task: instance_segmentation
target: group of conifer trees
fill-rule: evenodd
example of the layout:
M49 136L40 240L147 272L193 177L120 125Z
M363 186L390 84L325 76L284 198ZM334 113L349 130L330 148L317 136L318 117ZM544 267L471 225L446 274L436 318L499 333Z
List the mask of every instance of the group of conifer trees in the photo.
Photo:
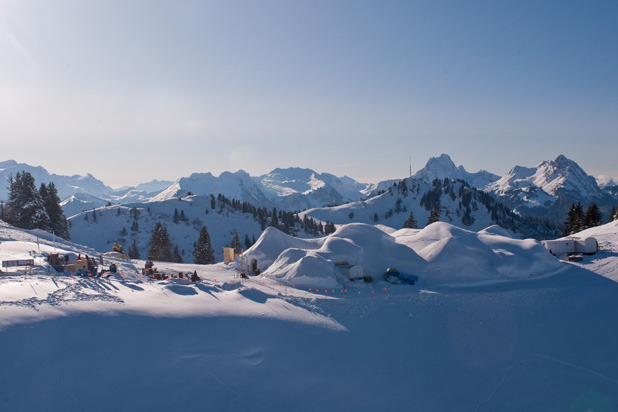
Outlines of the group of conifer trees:
M154 228L151 240L149 252L147 258L149 260L176 262L180 263L182 259L177 247L173 244L165 227L159 221ZM199 237L194 247L194 263L199 264L211 264L215 262L214 252L212 248L209 234L207 229L204 225L200 231Z
M564 224L563 236L565 236L579 232L583 230L603 224L602 214L596 203L592 203L584 213L583 207L579 202L572 204L567 214L567 219ZM610 221L614 220L616 217L615 207L610 216Z
M47 231L67 240L70 238L69 225L60 205L60 200L55 184L51 181L47 186L43 182L37 191L33 176L27 171L17 173L15 177L9 177L9 198L1 213L2 220L16 227L27 229L41 229Z

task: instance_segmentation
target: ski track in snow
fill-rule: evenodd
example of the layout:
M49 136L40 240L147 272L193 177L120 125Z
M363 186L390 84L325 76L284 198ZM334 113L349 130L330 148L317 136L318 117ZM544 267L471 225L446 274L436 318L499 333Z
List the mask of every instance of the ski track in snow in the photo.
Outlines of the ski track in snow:
M616 385L618 390L618 380L600 373L597 371L587 368L542 354L536 353L530 353L523 358L519 360L509 367L503 376L499 383L486 400L481 402L475 410L478 412L486 405L490 403L503 386L508 377L514 369L529 362L532 357L537 357L568 366L575 369L595 375Z
M0 301L0 306L18 306L31 308L36 310L38 306L45 305L58 306L65 303L76 302L85 302L99 301L121 303L125 303L122 299L111 293L102 285L107 282L87 279L81 279L73 283L67 282L65 287L60 288L50 293L45 297L32 297L15 301ZM37 294L32 284L27 278L23 280L30 285L35 294Z

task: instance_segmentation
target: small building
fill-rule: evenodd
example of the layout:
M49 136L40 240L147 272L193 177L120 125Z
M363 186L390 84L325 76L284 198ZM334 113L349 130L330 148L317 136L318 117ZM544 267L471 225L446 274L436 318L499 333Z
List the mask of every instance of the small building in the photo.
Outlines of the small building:
M554 240L545 240L541 242L551 254L558 256L581 253L588 255L596 253L598 250L598 243L596 239L592 237L581 238L572 236Z
M235 252L234 248L230 247L224 247L223 249L224 259L224 263L227 264L233 261L238 258L242 254L240 253L235 253Z

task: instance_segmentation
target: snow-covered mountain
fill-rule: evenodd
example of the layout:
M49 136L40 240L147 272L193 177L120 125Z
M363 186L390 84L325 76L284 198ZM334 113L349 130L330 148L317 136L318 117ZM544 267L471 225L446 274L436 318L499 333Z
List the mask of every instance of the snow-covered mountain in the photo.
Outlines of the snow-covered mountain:
M227 198L249 203L257 207L276 208L280 210L297 211L344 204L374 197L400 184L402 180L389 180L374 184L360 183L347 176L340 177L303 168L278 168L267 174L253 177L241 170L234 173L224 172L217 176L207 173L195 173L171 183L157 180L132 187L112 189L90 175L62 176L48 173L44 168L31 166L11 161L0 162L0 178L8 179L9 175L24 170L29 171L35 178L37 184L53 181L58 188L66 216L110 204L142 203L180 198L189 195L223 195ZM473 188L481 189L497 197L502 202L521 216L548 219L555 224L561 224L571 203L580 202L585 207L594 201L600 206L605 216L618 201L618 186L607 186L603 189L574 162L561 155L553 161L545 161L533 168L516 166L501 178L494 174L483 170L475 173L468 173L463 166L456 166L448 155L443 155L429 159L426 165L413 176L413 180L431 185L434 180L457 180L464 181ZM0 186L0 199L8 197L6 187ZM384 214L395 205L391 205L385 210L379 210L372 213ZM419 222L424 220L423 211L419 210ZM399 220L392 225L398 228ZM449 211L461 210L459 206Z
M341 204L360 199L365 194L374 189L375 185L359 183L353 179L346 176L340 178L328 173L319 173L310 169L294 168L282 169L278 168L267 174L253 177L244 171L240 170L234 173L224 172L217 177L210 173L195 173L188 177L182 177L152 199L152 201L159 201L186 196L190 193L196 195L216 195L221 194L227 197L250 203L258 207L273 207L290 211Z
M270 200L280 208L287 210L302 210L329 205L337 205L358 200L368 191L372 190L374 185L360 183L349 177L345 176L341 178L328 173L318 173L310 169L296 168L290 168L282 169L278 168L269 173L253 179L259 183Z
M151 201L161 201L183 197L190 194L197 195L216 195L221 194L227 197L249 203L257 207L273 207L273 205L263 192L262 188L254 181L249 174L242 170L233 173L229 172L223 172L218 177L210 173L194 173L188 177L184 177L179 179L167 188L151 199Z
M383 193L365 200L335 207L310 209L301 214L324 222L328 221L337 224L344 224L353 222L385 225L395 229L402 228L405 221L413 214L419 228L427 226L432 208L437 208L440 212L439 220L460 227L471 230L480 230L496 224L525 236L537 238L554 235L554 229L538 222L530 222L523 219L490 194L472 187L462 180L437 179L430 183L422 179L411 177L391 186Z
M18 163L13 160L0 162L0 181L7 182L10 176L14 176L18 173L24 171L29 172L34 178L37 185L43 183L47 184L53 181L57 188L59 197L65 199L77 193L85 193L95 197L104 198L114 191L102 182L90 174L85 176L79 175L67 176L51 174L41 166L34 167L24 163ZM4 200L8 199L8 184L0 184L0 199Z
M90 210L95 208L104 206L108 204L108 201L86 193L76 193L61 202L60 204L66 217L70 217L86 210Z
M484 170L474 173L468 173L462 165L457 167L448 154L442 154L442 156L430 158L427 162L424 168L420 169L413 177L424 181L430 183L435 179L444 179L463 180L467 182L470 186L481 189L500 178L499 176Z
M563 222L571 204L579 202L585 207L595 201L605 213L617 201L606 191L599 187L595 178L589 175L575 162L567 158L563 155L559 155L554 161L541 161L535 168L516 166L500 179L488 185L484 190L495 195L510 207L525 216L531 216L545 218L555 222Z
M612 178L608 176L604 175L600 175L596 177L596 179L597 183L600 188L604 189L609 186L618 186L618 178Z
M25 171L29 173L34 177L36 185L52 182L56 185L65 216L71 216L77 213L110 204L121 204L133 202L144 202L149 200L161 191L170 186L173 182L155 180L132 187L124 187L120 189L114 189L108 186L90 174L85 176L79 175L68 176L51 174L44 168L40 166L33 166L23 163L19 163L13 160L0 162L0 180L7 182L10 176ZM0 185L0 200L7 200L9 195L7 185Z

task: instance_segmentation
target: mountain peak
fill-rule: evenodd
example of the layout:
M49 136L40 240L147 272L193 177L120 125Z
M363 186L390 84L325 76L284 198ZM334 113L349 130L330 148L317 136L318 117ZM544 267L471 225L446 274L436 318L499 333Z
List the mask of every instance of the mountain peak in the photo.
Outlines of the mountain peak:
M466 181L471 185L475 187L482 188L490 183L499 179L500 177L484 170L474 173L470 173L462 166L457 167L448 154L442 154L438 157L433 157L428 160L424 168L418 171L413 177L427 182L430 182L436 179L460 179Z
M17 164L18 163L14 160L8 160L0 162L0 169L4 169L10 167L16 166Z
M535 216L540 217L554 219L558 216L564 216L568 205L575 202L589 202L594 201L603 206L609 201L608 195L600 189L595 179L589 175L574 161L561 154L552 161L543 161L533 168L516 166L506 175L496 182L488 186L487 190L503 198L509 206L517 209L524 208L537 210Z

